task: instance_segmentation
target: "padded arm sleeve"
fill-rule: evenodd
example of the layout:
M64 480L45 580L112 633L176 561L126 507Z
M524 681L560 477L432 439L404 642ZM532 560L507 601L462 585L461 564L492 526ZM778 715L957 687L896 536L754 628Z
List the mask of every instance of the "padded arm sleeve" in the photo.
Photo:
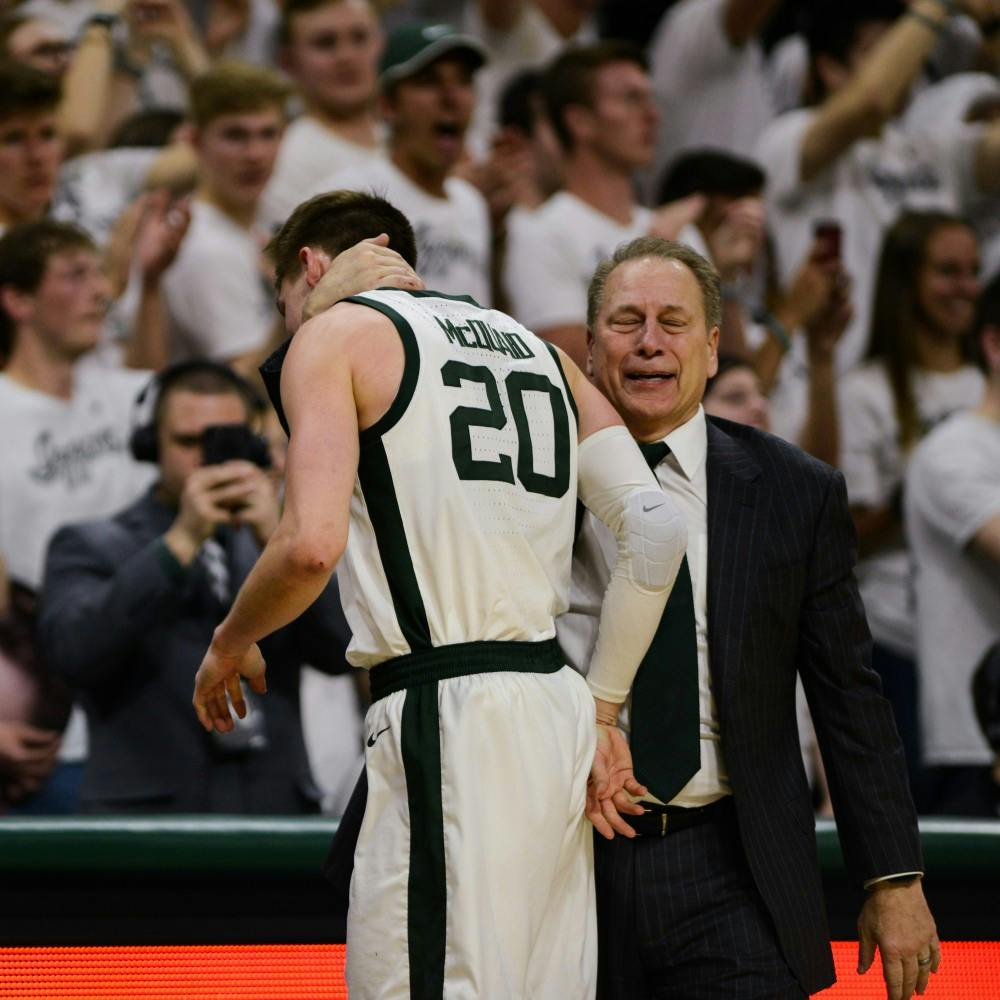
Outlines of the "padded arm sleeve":
M617 540L617 557L603 601L599 621L598 636L588 675L588 683L595 697L620 705L627 696L640 663L653 638L686 550L687 529L677 505L661 488L626 429L620 425L598 431L579 445L579 498L612 531Z

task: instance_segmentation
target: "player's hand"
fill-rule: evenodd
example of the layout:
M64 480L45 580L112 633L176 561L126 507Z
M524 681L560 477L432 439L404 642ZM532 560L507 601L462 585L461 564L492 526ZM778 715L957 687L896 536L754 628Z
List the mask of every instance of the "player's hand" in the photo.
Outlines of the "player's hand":
M598 723L595 755L587 788L586 815L598 833L608 839L613 839L615 832L632 839L636 834L632 827L623 819L622 815L641 815L645 810L628 796L644 796L648 790L634 778L629 745L617 727Z
M258 694L266 694L265 663L258 646L254 644L240 652L221 651L213 641L196 674L194 692L192 701L200 723L208 731L229 732L234 726L229 706L229 701L240 718L246 717L246 707L240 684L240 677L245 678L254 692Z
M335 256L325 273L313 288L303 306L303 321L310 319L351 295L385 286L411 290L422 290L425 286L412 268L396 251L389 248L389 238L385 233L363 241Z
M935 924L923 894L920 879L908 886L875 883L867 898L858 921L859 943L858 974L866 973L873 963L876 946L881 954L887 1000L908 1000L914 993L923 994L927 986L930 974L937 971L941 960L941 952Z

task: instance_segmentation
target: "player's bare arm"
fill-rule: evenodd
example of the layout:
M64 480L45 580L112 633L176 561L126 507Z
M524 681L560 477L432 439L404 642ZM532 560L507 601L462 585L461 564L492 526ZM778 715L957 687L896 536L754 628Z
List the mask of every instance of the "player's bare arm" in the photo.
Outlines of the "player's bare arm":
M311 605L326 586L346 544L350 501L358 463L358 409L354 387L354 357L360 353L370 311L344 304L304 325L294 339L283 366L281 390L291 432L286 471L286 496L281 519L225 620L219 625L195 681L194 706L204 728L228 731L233 725L226 699L226 691L241 718L245 711L238 681L243 675L255 691L265 691L264 664L256 642L295 619Z

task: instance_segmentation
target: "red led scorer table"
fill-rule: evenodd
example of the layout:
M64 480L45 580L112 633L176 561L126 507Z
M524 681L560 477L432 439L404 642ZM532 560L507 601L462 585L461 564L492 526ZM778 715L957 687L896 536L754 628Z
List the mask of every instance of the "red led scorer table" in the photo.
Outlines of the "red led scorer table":
M6 1000L342 1000L348 996L344 980L345 947L341 945L198 945L188 946L34 947L0 948L0 996ZM1000 1000L1000 942L944 942L942 970L931 979L927 1000ZM863 977L856 974L857 944L839 941L833 945L839 983L818 995L825 1000L882 1000L885 995L878 963Z

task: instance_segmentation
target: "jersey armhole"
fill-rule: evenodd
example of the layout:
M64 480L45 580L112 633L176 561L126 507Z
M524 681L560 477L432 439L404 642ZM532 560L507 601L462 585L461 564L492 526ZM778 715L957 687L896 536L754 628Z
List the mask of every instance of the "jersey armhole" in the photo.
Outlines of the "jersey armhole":
M551 355L561 377L568 401L572 410L579 434L579 414L575 399L568 383L562 364L561 359L555 347L549 342L539 337Z
M404 348L404 368L398 391L385 414L371 426L359 432L359 445L365 447L378 440L394 426L401 419L413 397L418 380L420 365L420 355L416 337L408 321L392 307L384 303L358 296L352 296L342 300L369 307L383 314L392 322L400 337Z
M284 361L292 341L290 336L257 368L273 408L286 435L290 438L290 430L283 407L280 392L280 380Z

